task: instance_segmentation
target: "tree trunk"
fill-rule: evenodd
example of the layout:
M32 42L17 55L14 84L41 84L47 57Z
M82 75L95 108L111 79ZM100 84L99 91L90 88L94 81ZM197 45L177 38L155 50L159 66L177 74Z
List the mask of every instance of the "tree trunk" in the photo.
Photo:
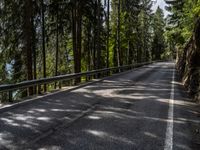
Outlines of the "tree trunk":
M72 10L72 31L73 45L73 50L74 64L74 72L76 72L77 68L76 70L77 63L76 65L77 55L77 51L76 42L77 44L76 39L76 6L74 6Z
M59 18L58 13L58 3L57 5L56 20L56 55L55 70L55 76L58 76L58 60L59 58L58 59L59 47L59 32L58 19L59 19L58 16ZM55 87L54 87L56 90L57 86L57 82L55 82Z
M33 79L32 64L32 24L31 20L32 16L32 0L25 0L24 17L23 36L24 34L24 54L26 54L26 64L27 76L27 80L31 80ZM33 94L33 87L30 87L28 91L28 94L31 95Z
M100 40L100 13L101 9L100 11L101 7L101 1L99 0L97 2L97 69L100 69L101 67L101 55Z
M92 42L93 46L93 70L96 70L96 34L94 30L93 32L93 44Z
M87 40L87 49L88 53L87 56L88 54L87 59L87 67L88 65L87 70L90 71L91 69L91 50L90 46L91 34L90 35L91 31L91 26L89 22L88 24L87 33L88 31Z
M37 62L36 49L36 40L35 36L36 38L36 33L34 24L33 15L31 20L32 24L32 45L33 59L33 68L34 74L33 72L33 77L36 81L37 77L37 65L36 60ZM34 94L37 94L37 86L34 86Z
M41 0L41 4L42 10L41 11L42 25L42 48L43 62L43 77L46 78L46 54L45 39L45 23L44 8L44 2L45 1ZM46 84L44 84L44 91L45 93L47 89L46 88Z
M94 22L93 33L93 70L96 70L97 69L97 65L95 64L97 64L96 59L96 45L97 39L96 41L97 35L96 30L97 30L96 28L97 24L96 23L97 21L95 16L94 20L95 18ZM94 14L97 14L97 9L98 5L97 8L95 5Z
M110 30L110 0L107 0L107 53L106 58L107 56L106 60L107 68L109 68L109 44Z
M74 72L76 73L80 73L81 71L81 55L82 39L82 22L81 1L77 2L76 0L75 3L75 4L72 11L72 22L73 20L72 27L73 41L73 45L74 61ZM81 78L77 78L75 81L75 84L77 84L81 82Z
M120 40L120 21L121 23L120 19L120 16L121 12L120 14L121 4L120 6L121 1L119 0L118 1L118 10L117 25L117 61L118 67L121 66L121 57L120 53L121 49Z
M126 63L128 66L131 58L130 55L130 40L128 38L128 43L127 56L126 55L127 59L126 61L128 61Z

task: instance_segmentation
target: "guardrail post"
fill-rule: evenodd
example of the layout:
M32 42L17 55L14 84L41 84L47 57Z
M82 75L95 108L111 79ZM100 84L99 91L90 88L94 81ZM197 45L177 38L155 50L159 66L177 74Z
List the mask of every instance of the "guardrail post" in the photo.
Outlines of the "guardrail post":
M13 94L12 96L13 92L11 91L8 92L9 98L9 102L13 102Z
M59 84L59 89L63 88L62 87L62 81L60 81Z
M118 73L122 72L120 68L118 69Z
M90 81L89 80L89 76L87 74L86 76L85 79L86 77L86 82Z
M106 76L108 77L110 74L110 70L107 70L105 73Z
M41 85L38 85L38 94L42 94L41 91Z

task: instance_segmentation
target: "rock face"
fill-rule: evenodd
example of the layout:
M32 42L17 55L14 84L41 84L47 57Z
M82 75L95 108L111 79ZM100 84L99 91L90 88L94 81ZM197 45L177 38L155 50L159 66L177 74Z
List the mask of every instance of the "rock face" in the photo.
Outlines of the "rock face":
M189 94L194 97L194 99L200 102L200 18L199 18L196 23L196 25L193 34L191 38L186 44L182 52L180 53L178 53L177 62L177 68L179 71L183 83L188 90Z

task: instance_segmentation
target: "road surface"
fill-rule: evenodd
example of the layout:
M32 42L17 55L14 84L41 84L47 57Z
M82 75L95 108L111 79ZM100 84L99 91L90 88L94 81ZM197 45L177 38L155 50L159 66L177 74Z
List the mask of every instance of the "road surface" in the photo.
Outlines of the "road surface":
M21 150L25 149L52 150L173 150L200 150L199 124L200 125L198 106L188 97L186 92L178 81L176 72L174 68L174 63L170 62L163 62L149 65L140 68L107 78L103 80L74 90L61 92L40 98L36 100L8 109L0 109L0 149L17 149Z

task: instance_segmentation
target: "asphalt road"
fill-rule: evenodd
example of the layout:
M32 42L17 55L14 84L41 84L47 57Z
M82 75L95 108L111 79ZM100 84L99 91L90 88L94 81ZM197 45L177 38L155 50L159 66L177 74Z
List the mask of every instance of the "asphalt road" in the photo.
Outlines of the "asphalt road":
M85 86L71 91L66 91L41 98L25 104L4 110L0 109L0 149L17 149L21 150L25 149L42 150L173 150L200 150L200 116L198 111L199 107L188 97L186 92L178 80L177 74L174 68L174 63L167 62L165 63L158 63L150 65L112 77L105 78L103 81Z

